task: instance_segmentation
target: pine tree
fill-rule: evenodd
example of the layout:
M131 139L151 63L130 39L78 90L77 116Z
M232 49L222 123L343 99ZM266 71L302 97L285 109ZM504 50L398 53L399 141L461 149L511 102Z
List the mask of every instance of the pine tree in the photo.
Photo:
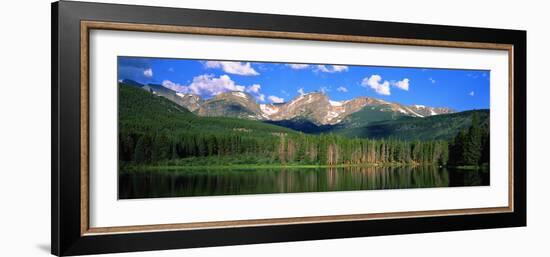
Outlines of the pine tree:
M487 165L490 161L490 142L489 129L488 127L484 127L482 130L482 152L480 160L480 164L487 163Z
M146 149L146 143L144 137L139 137L138 142L137 140L136 146L134 152L134 158L133 158L136 163L143 163L147 162Z
M479 123L479 119L477 113L474 113L472 117L472 123L468 131L464 148L464 163L468 165L477 165L481 158L482 142L481 129Z

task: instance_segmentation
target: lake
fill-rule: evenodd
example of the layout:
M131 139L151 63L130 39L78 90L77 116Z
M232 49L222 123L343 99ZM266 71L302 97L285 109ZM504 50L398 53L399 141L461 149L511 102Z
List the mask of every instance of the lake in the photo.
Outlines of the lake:
M157 171L143 171L119 172L119 199L202 196L256 194L279 193L315 192L363 190L398 189L442 187L479 186L489 186L489 171L473 170L462 170L433 166L353 166L349 167L282 168L236 169L204 169Z

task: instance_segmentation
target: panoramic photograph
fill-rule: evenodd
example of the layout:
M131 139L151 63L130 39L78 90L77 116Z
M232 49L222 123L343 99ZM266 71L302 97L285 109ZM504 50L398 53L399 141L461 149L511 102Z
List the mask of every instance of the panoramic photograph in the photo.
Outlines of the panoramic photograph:
M117 61L118 97L118 198L123 199L319 192L485 186L490 185L490 118L490 70L481 70L298 63L266 62L239 60L208 60L119 56Z

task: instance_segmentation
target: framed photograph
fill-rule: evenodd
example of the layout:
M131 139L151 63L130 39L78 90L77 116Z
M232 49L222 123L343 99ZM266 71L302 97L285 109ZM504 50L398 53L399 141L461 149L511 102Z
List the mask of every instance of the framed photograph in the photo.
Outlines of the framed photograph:
M230 12L61 1L52 6L52 254L73 255L367 236L526 226L526 31Z

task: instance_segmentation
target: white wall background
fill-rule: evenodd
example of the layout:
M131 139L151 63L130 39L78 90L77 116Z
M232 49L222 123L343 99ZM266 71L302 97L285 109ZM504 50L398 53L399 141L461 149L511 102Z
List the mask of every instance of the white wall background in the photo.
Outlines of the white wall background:
M548 231L550 227L550 185L550 172L546 161L548 153L545 146L549 144L550 116L547 112L550 89L547 78L550 55L550 32L547 25L550 21L544 1L490 1L468 0L453 1L421 0L411 1L401 0L358 1L350 0L328 1L303 1L289 0L255 1L235 0L229 1L179 0L154 1L154 5L207 9L299 15L423 23L469 26L521 29L528 30L528 228L518 228L439 233L283 243L120 254L116 256L329 256L339 255L360 256L368 255L397 256L549 256ZM1 33L0 56L0 174L0 256L45 256L49 254L50 228L50 0L27 0L5 3L0 14ZM146 0L106 0L104 2L151 4Z

